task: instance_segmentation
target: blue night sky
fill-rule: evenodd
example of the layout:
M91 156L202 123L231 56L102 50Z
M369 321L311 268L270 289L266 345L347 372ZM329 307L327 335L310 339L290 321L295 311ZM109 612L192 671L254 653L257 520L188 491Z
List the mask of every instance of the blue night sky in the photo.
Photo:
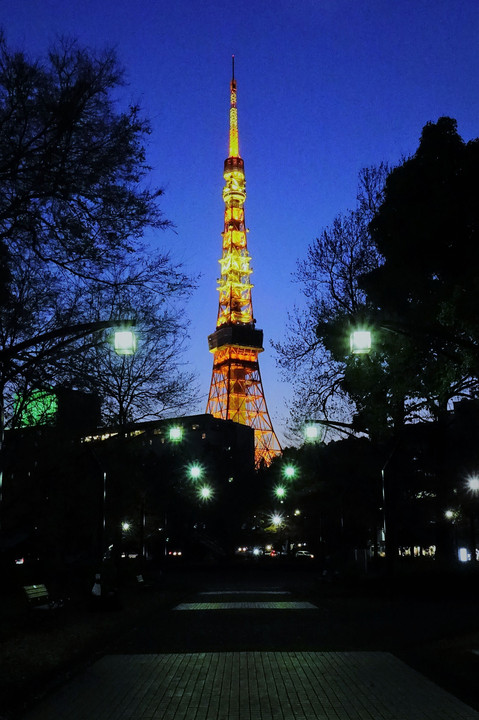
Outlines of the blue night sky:
M153 166L152 184L164 186L163 212L177 227L154 240L192 273L201 273L199 287L189 305L191 343L189 361L197 372L202 395L197 412L205 412L213 359L207 348L207 335L215 330L218 299L216 288L223 225L222 172L227 150L231 54L236 56L240 152L245 161L247 187L246 216L253 270L253 301L257 325L265 333L265 352L259 357L265 394L276 432L282 441L287 414L285 399L291 396L291 385L281 379L269 341L283 339L288 310L302 301L298 286L291 281L297 260L304 257L308 246L338 214L354 207L358 173L363 167L385 161L394 163L415 151L423 125L445 114L457 118L459 134L466 140L479 136L479 3L475 0L264 0L233 2L212 0L4 0L0 5L0 21L10 45L26 48L33 55L42 54L57 35L69 35L94 48L115 47L129 79L122 97L140 104L153 123L148 159Z

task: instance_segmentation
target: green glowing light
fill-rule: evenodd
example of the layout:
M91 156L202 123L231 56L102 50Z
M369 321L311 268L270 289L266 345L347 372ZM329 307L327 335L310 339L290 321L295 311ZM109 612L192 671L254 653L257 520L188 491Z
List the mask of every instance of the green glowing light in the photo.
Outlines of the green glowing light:
M288 465L284 468L283 473L284 477L288 479L292 479L295 477L296 473L296 468L292 465Z
M284 498L286 494L286 489L282 486L277 486L274 490L276 496L281 499L282 498Z
M199 497L203 500L205 501L211 499L213 494L212 489L208 486L204 486L200 488L199 493Z
M198 464L196 463L191 465L188 469L188 473L191 479L196 480L200 478L203 474L203 468Z
M183 428L180 426L174 426L169 429L169 437L170 441L175 442L179 442L182 440L183 436Z
M58 402L56 394L43 390L33 390L29 398L25 403L20 413L18 421L20 426L54 425L54 423L58 408Z

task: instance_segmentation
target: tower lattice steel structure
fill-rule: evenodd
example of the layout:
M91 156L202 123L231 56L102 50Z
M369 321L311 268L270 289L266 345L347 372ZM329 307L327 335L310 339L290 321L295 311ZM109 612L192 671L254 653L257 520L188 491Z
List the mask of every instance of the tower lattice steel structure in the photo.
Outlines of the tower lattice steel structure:
M253 314L250 277L252 270L250 266L251 260L247 247L244 205L246 199L244 165L239 149L234 58L230 91L229 155L224 164L225 185L223 191L225 207L223 239L222 243L221 274L218 281L219 305L216 329L208 338L209 349L214 355L212 378L206 412L223 419L228 419L253 427L255 435L255 463L258 468L262 463L269 465L274 456L281 454L281 448L273 429L264 395L258 360L259 353L263 351L263 330L256 329Z

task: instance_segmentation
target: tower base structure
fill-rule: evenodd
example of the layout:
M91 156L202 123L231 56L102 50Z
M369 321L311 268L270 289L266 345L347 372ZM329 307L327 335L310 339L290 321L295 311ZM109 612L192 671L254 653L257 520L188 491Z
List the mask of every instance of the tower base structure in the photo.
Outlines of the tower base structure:
M265 401L258 359L258 355L262 350L263 332L250 326L231 325L221 327L208 337L209 349L214 355L213 369L208 402L206 412L218 418L227 419L252 427L255 435L255 465L258 469L263 465L269 465L274 457L281 454L281 448L274 432Z

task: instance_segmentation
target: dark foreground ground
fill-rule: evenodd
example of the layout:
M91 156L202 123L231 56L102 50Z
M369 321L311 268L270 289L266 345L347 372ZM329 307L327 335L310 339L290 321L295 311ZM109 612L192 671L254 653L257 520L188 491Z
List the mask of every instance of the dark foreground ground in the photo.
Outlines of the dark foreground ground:
M204 652L224 650L384 650L391 652L479 711L479 656L472 651L479 650L479 575L471 568L440 574L430 567L417 573L384 578L379 577L325 580L313 563L289 565L269 559L260 563L250 562L202 566L173 566L145 575L151 587L141 589L130 582L122 588L118 602L104 608L92 605L88 590L74 592L64 607L54 611L33 611L28 609L19 591L9 587L0 598L0 720L15 720L41 696L51 691L84 667L108 652ZM227 614L206 613L206 617L176 613L174 623L169 609L195 592L226 589L280 588L290 591L295 598L313 602L321 612L308 614L251 612L242 624L229 622Z

